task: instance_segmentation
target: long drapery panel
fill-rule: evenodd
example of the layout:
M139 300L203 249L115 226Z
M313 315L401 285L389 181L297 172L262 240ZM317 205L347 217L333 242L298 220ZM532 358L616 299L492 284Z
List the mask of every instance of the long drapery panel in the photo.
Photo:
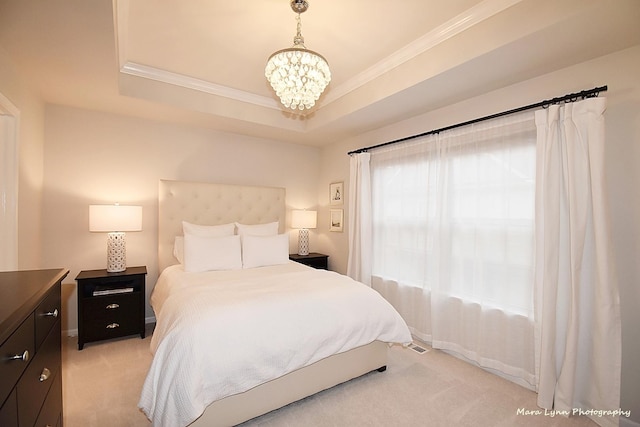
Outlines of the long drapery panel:
M372 261L371 248L371 198L370 175L370 153L360 153L350 157L349 205L349 225L348 229L349 239L349 249L347 275L366 284L371 286L371 265Z
M621 332L619 298L610 239L604 171L604 151L605 135L604 114L606 106L606 98L595 98L561 106L556 105L536 112L537 135L536 242L536 333L539 406L560 411L580 410L589 415L592 410L619 410L621 350ZM591 417L600 424L617 425L614 418L600 416Z

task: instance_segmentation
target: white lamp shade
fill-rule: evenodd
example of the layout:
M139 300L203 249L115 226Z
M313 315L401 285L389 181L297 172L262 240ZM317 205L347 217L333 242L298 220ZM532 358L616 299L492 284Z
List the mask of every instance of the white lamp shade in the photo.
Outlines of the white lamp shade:
M89 205L89 230L92 232L111 232L142 231L142 206L112 205Z
M292 216L291 227L295 229L312 229L316 228L317 222L317 212L308 210L292 210Z

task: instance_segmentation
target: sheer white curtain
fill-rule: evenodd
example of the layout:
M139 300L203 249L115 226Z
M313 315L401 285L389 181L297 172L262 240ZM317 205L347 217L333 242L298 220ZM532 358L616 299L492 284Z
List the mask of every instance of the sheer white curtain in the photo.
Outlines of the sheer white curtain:
M480 123L371 152L371 169L373 245L372 286L382 294L397 308L416 336L439 348L454 351L486 367L495 369L531 388L535 387L533 284L535 172L536 131L533 111Z
M604 182L604 124L605 98L595 98L561 106L555 106L536 112L538 136L536 207L536 297L537 335L538 403L541 407L572 411L576 408L587 410L619 409L621 349L619 298L613 263L609 234L609 223ZM615 418L596 416L591 417L598 423L616 425Z
M372 260L371 253L371 201L370 170L369 166L370 154L365 152L352 155L350 159L350 174L348 207L349 205L349 250L347 274L354 279L370 285L371 277L371 264Z

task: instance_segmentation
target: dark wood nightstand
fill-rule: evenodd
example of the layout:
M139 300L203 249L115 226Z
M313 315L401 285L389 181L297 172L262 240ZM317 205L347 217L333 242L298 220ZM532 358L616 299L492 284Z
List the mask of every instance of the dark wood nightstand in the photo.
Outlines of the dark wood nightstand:
M289 259L306 265L314 268L321 269L328 269L328 255L317 253L310 253L307 255L290 254Z
M78 332L78 349L82 350L85 343L131 335L139 333L141 338L145 338L145 276L147 272L145 265L138 267L129 267L124 272L110 273L105 270L91 270L81 271L76 278L77 284Z

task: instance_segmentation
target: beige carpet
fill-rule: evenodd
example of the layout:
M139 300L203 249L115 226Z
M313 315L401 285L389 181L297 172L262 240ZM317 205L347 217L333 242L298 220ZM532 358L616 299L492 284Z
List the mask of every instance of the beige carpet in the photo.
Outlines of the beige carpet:
M390 350L390 359L387 371L383 373L374 372L247 422L242 427L267 426L337 426L523 426L594 426L594 422L582 417L571 418L518 414L518 409L537 411L534 393L437 350L433 350L421 355L407 349L395 347ZM64 427L102 427L151 426L144 414L137 409L138 398L151 358L149 350L150 329L144 341L137 337L106 342L86 344L82 351L77 351L77 339L73 337L63 339L63 375Z

